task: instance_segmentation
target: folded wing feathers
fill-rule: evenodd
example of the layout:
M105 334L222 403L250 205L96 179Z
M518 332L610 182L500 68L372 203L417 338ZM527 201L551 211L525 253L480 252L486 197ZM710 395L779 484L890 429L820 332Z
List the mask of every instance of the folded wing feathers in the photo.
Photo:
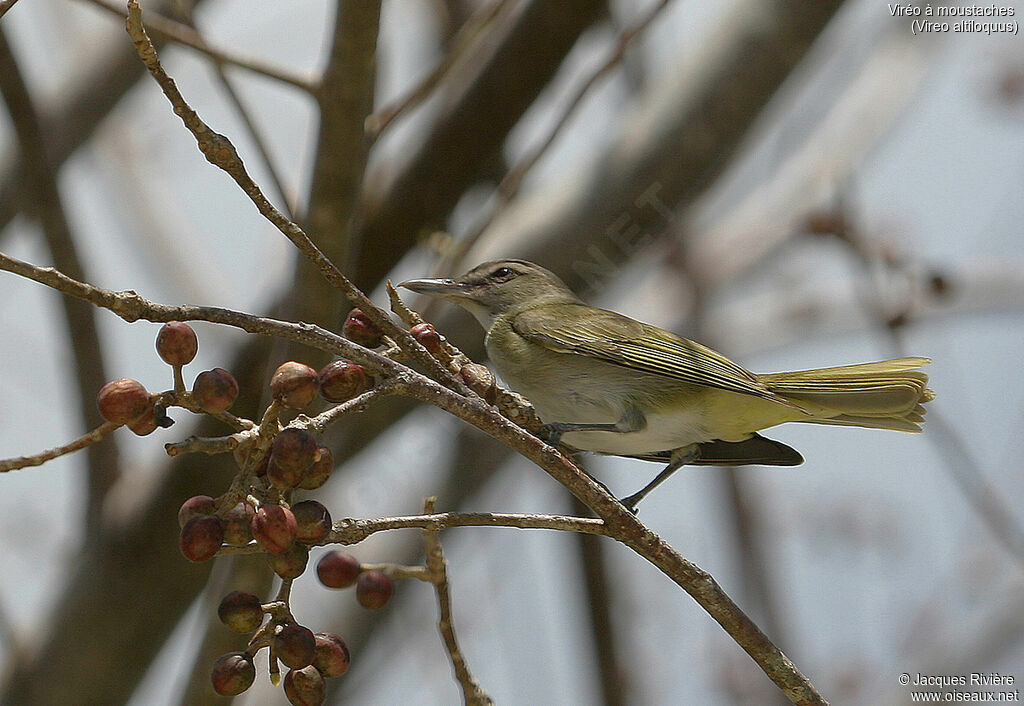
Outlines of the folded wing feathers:
M808 414L807 422L918 431L925 411L921 404L934 398L934 392L926 387L929 376L917 369L929 363L929 358L913 357L845 366L761 375L752 373L709 348L612 312L588 310L588 316L567 325L563 322L556 326L528 311L517 316L513 327L524 337L558 352L574 352L616 364L692 383L760 397ZM827 414L812 412L801 404L830 410Z

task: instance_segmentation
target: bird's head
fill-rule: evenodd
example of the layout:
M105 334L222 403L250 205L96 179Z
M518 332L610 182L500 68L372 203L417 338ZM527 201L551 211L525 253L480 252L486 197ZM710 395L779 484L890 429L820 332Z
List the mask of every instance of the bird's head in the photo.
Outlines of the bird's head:
M515 259L506 259L482 263L455 279L419 279L406 281L398 285L418 293L444 298L465 308L477 318L485 329L489 329L495 318L505 313L522 311L541 305L563 303L576 303L580 301L557 276L546 269L528 261Z

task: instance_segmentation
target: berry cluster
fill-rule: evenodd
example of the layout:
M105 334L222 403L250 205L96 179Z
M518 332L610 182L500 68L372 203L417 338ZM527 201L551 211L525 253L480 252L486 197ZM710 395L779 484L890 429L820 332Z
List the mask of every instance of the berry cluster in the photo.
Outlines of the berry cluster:
M312 705L324 703L326 678L339 676L347 671L351 657L343 639L335 634L315 633L294 621L289 604L290 583L306 571L310 547L331 542L332 518L327 508L315 500L292 501L295 489L313 490L325 484L335 466L331 450L316 441L321 428L315 420L298 413L319 398L337 406L373 389L375 381L362 366L338 359L319 371L293 360L279 366L269 382L273 400L258 423L228 413L240 390L232 374L218 367L197 375L190 391L186 389L181 370L198 354L198 338L190 325L172 321L161 328L155 345L161 358L174 368L174 390L152 394L136 380L122 379L108 383L99 392L98 405L104 419L143 435L174 423L166 414L171 406L211 415L236 428L233 435L215 438L195 438L165 447L171 455L187 451L232 452L239 469L228 490L217 498L201 494L186 500L178 512L180 552L193 563L210 560L226 546L259 550L283 583L277 598L264 604L255 594L234 590L223 598L217 614L230 629L252 635L245 650L222 655L215 663L210 677L216 693L230 697L244 692L255 680L254 654L265 647L270 649L270 680L279 683L279 661L290 669L284 677L284 691L291 704ZM322 584L335 589L355 585L357 601L373 611L386 606L394 592L394 581L387 568L364 567L350 554L332 550L319 561L316 572ZM375 348L387 342L375 325L359 310L352 310L342 330L352 342ZM437 334L429 324L413 334L421 341L435 345ZM290 412L294 416L289 422L281 418Z

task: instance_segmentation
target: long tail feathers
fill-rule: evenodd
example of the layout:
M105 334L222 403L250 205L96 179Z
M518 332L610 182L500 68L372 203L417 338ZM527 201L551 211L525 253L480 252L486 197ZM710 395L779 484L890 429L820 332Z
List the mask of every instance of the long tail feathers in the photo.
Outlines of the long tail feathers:
M801 421L815 423L887 429L919 433L925 411L923 404L935 398L935 393L927 387L928 375L916 369L930 363L929 358L913 357L838 367L762 375L758 377L771 391L792 402L807 412L809 416Z

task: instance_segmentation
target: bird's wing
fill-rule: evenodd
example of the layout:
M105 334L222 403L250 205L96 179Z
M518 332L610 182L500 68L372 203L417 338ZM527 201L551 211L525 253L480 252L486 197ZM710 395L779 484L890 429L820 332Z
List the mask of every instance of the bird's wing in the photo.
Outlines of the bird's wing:
M752 373L705 346L614 312L597 309L584 305L559 305L558 321L554 322L544 306L520 313L512 320L512 328L525 339L557 352L580 354L637 370L700 385L756 396L789 406L793 404L772 392Z

